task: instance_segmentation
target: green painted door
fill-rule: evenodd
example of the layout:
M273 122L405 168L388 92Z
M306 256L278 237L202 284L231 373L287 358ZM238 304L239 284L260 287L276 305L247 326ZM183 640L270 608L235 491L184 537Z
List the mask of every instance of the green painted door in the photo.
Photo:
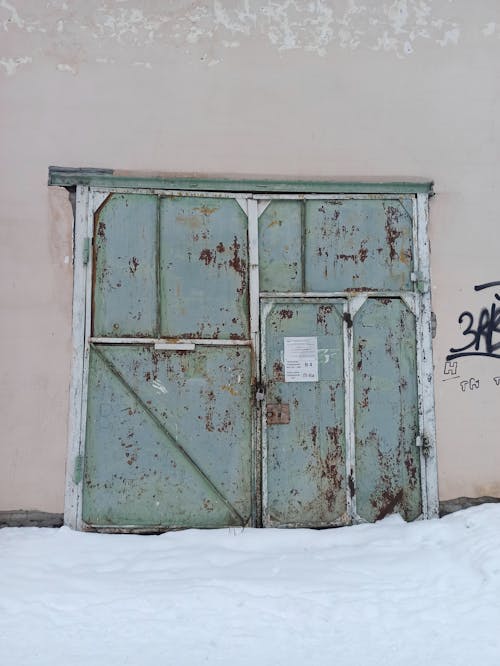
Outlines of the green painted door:
M266 406L263 425L266 444L264 483L267 491L264 520L267 525L315 526L344 524L348 522L346 499L347 486L345 424L345 398L343 323L343 301L302 301L291 299L264 301L262 308L262 322L265 341L263 364L266 387ZM318 379L313 381L286 381L284 340L298 341L311 336L317 341ZM274 415L278 410L286 410L286 424Z
M252 359L249 339L247 217L234 199L210 197L172 197L149 194L114 194L110 195L95 215L94 242L94 269L83 490L83 521L90 526L152 529L183 526L206 527L249 524L254 513L250 389L252 377Z
M417 370L416 317L419 294L415 290L414 206L411 197L347 197L336 199L272 200L259 219L262 350L262 381L266 391L262 422L263 446L264 524L269 525L325 526L377 520L396 511L409 521L420 516L423 512ZM306 376L312 360L315 372ZM286 365L295 370L286 375Z
M265 198L259 194L251 204L230 194L110 193L94 215L91 300L87 345L87 396L83 466L82 517L86 526L107 529L161 530L166 528L247 525L322 527L377 520L395 511L410 521L424 512L420 439L417 327L420 297L417 287L415 200L410 195Z

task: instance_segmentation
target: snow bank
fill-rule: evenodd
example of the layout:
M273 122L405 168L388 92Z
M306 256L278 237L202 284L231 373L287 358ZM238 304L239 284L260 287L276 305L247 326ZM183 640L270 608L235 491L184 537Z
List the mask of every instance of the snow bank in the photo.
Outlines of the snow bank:
M208 531L192 530L155 536L107 535L73 532L68 529L4 528L0 533L0 662L2 666L60 665L190 665L320 665L497 666L500 662L500 505L483 505L438 520L408 524L393 516L377 524L322 531L234 529Z

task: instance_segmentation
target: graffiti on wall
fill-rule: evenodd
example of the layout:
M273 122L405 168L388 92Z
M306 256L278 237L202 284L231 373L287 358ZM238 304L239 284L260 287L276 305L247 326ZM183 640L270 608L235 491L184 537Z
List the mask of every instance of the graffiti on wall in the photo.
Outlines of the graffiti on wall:
M451 347L445 361L449 363L458 358L468 356L485 356L493 358L500 358L500 309L498 305L500 295L496 292L489 292L492 296L492 301L489 306L482 307L480 311L476 316L470 311L466 310L461 313L458 319L458 324L465 324L465 329L461 332L466 339L466 344L461 347ZM496 281L474 286L475 291L488 291L500 286L500 281Z
M489 302L474 313L472 309L464 310L458 318L458 323L463 327L462 334L465 338L465 344L460 347L451 347L444 363L442 382L454 382L462 393L474 392L485 386L493 384L500 388L500 375L490 376L486 378L461 374L465 368L459 359L477 356L500 359L500 280L473 286L476 292L484 292L488 297Z

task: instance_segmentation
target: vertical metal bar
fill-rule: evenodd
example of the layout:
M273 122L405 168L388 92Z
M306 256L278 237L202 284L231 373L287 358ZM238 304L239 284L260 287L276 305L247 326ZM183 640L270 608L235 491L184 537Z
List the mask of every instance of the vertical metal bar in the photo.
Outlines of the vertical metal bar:
M261 428L261 487L262 509L262 524L264 527L268 526L270 521L268 503L268 481L267 466L268 458L267 429L266 412L265 405L268 399L267 390L265 400L261 402L261 412L260 416ZM260 354L261 362L261 376L263 380L267 380L266 349L266 324L267 318L274 305L274 301L262 303L261 324L262 333L261 338L261 350Z
M428 195L418 193L417 198L417 222L419 269L420 276L426 288L419 298L420 304L420 315L417 321L420 352L420 362L419 374L421 378L423 428L420 434L423 436L424 448L426 498L426 517L433 518L439 516L439 505L437 467L433 372L430 276L430 254L428 238Z
M91 250L86 268L85 303L85 332L83 366L82 395L82 412L80 442L80 451L82 471L84 470L86 432L89 371L90 342L92 322L93 276L94 252ZM99 206L103 197L98 195L91 191L90 193L86 224L87 234L93 249L94 223L94 216L95 212ZM81 500L79 504L77 529L81 529L83 524L82 516L83 504L83 473L80 485Z
M156 247L155 259L156 263L156 334L159 338L163 333L162 311L162 297L161 274L161 200L160 196L157 196L157 210Z
M252 364L253 376L256 383L260 383L260 361L259 328L260 317L259 306L260 295L259 278L258 215L258 199L247 199L248 228L249 268L250 332L252 343ZM262 483L260 438L261 432L259 417L259 410L262 406L254 404L252 424L252 517L254 526L261 524L262 516Z
M77 186L74 228L73 285L71 382L69 397L69 426L66 471L64 519L65 524L73 529L79 529L81 522L81 503L82 485L81 480L76 477L76 469L79 464L83 444L81 439L82 421L85 414L82 404L82 399L84 383L84 362L86 307L86 282L88 278L88 266L84 265L83 256L83 250L87 237L87 223L89 204L89 188L85 186Z
M355 439L354 410L353 343L352 327L348 326L347 321L343 321L344 369L345 397L345 416L346 478L347 486L346 490L347 508L347 513L350 523L354 522L357 514L356 509L356 501L355 490L356 486L355 463ZM350 301L346 301L343 309L344 313L350 313Z
M300 258L301 264L301 291L304 293L306 290L306 263L305 259L306 247L305 248L306 240L306 203L302 200L300 204L301 208L301 254Z
M354 318L367 299L367 294L360 294L348 300L343 311L350 314L350 323L344 321L344 354L345 398L346 458L347 480L347 506L350 522L357 523L362 522L357 512L356 491L356 435L354 381Z
M416 326L416 355L417 377L417 387L419 443L421 443L424 431L423 402L423 384L422 361L422 320L421 295L418 288L418 281L414 281L414 311ZM424 519L428 518L428 507L427 484L426 461L422 445L419 449L420 463L420 474L422 506L422 514ZM418 224L418 215L417 200L414 196L413 205L413 216L412 220L413 240L413 270L418 278L419 265Z

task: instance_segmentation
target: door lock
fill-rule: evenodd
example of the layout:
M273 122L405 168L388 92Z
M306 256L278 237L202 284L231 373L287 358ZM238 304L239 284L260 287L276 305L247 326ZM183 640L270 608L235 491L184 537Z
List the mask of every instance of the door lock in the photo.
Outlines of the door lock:
M255 399L258 403L259 402L263 401L265 397L265 391L263 386L262 385L258 385L256 386L255 395Z

